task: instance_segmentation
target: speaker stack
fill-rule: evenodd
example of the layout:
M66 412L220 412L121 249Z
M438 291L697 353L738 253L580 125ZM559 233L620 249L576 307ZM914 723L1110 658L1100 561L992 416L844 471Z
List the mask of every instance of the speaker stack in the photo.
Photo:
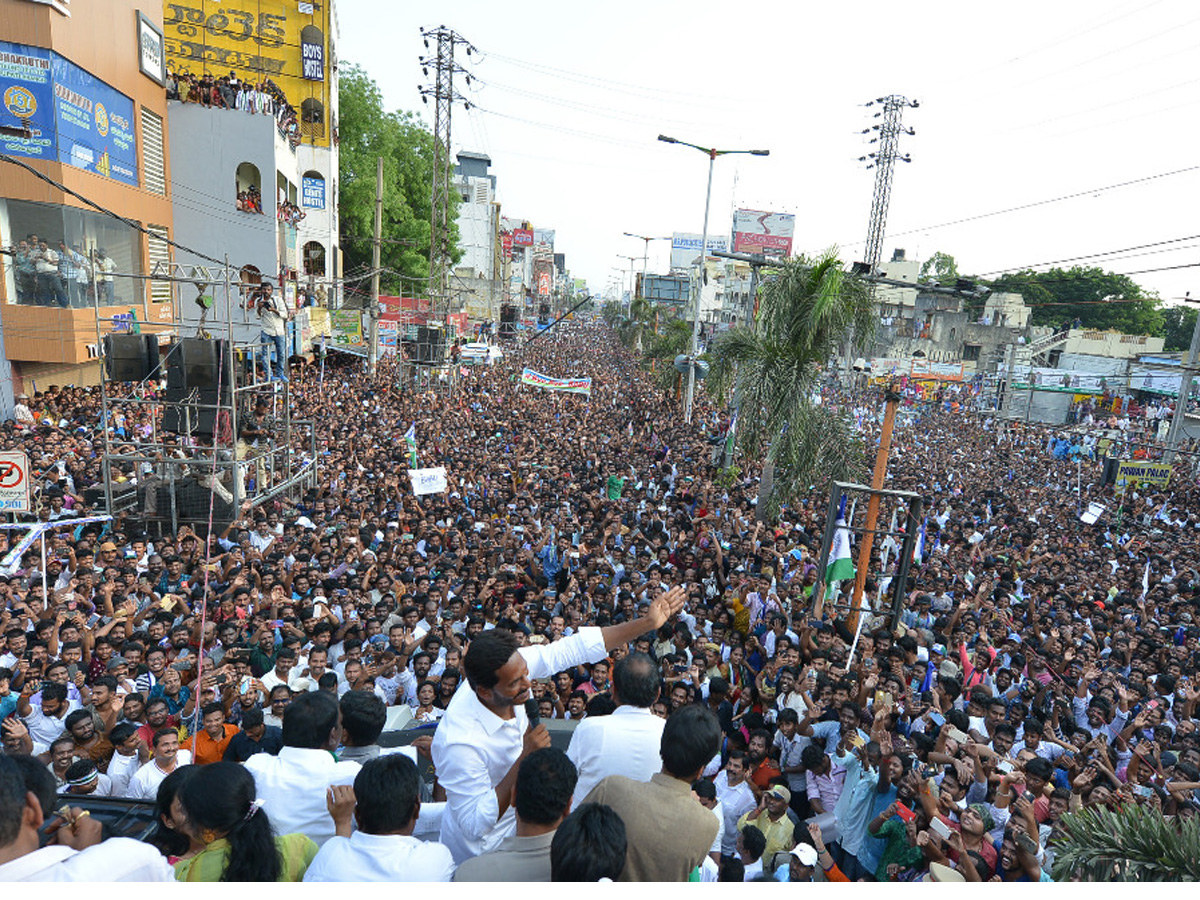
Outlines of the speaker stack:
M518 318L518 311L516 306L511 304L506 304L501 306L501 313L499 329L498 333L500 337L507 338L515 338L517 330L516 325Z
M185 338L172 345L165 360L167 383L162 428L167 432L213 437L219 411L223 421L228 421L233 395L233 376L232 356L225 339Z
M444 328L438 326L421 325L417 327L415 341L406 342L409 360L420 365L438 365L444 362L446 358L446 340Z
M153 334L115 333L105 335L103 340L106 378L110 381L119 382L143 382L158 376L160 366L158 336Z

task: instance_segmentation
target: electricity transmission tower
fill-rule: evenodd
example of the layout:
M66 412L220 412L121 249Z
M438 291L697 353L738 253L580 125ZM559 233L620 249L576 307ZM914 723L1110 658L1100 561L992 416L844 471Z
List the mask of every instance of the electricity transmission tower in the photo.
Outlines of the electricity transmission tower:
M873 198L866 244L865 259L868 274L874 274L879 263L891 192L894 168L896 160L911 162L909 154L900 155L898 146L900 133L915 135L914 129L902 127L902 114L905 107L917 108L919 104L900 95L888 95L869 102L865 106L881 105L882 109L873 115L883 120L863 130L863 134L878 132L870 141L878 144L878 149L858 159L868 163L867 169L875 168L876 172Z
M450 181L453 168L451 157L452 109L455 102L462 102L468 111L472 104L454 88L454 75L463 75L468 86L472 81L472 75L454 60L456 46L464 46L468 58L477 50L472 44L452 29L441 26L421 31L427 53L419 58L424 76L430 77L430 68L434 70L433 83L419 86L419 91L423 102L427 104L433 99L434 109L434 154L432 170L430 268L429 296L434 314L448 312L450 261Z

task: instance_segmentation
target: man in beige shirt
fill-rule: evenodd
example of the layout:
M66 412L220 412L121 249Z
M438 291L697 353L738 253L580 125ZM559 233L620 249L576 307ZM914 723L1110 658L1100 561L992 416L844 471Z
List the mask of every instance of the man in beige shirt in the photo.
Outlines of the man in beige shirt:
M644 882L684 882L699 865L711 848L719 826L713 814L696 800L690 787L719 749L721 730L715 714L702 704L690 704L680 708L669 717L664 727L660 749L663 767L648 783L634 781L624 776L614 775L604 779L589 793L584 802L606 804L624 820L627 837L627 855L620 881Z

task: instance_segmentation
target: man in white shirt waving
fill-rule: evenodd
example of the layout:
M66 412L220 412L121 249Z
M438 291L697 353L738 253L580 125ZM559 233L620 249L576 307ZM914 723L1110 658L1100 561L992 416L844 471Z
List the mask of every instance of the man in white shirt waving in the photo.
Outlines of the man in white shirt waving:
M603 628L585 627L576 635L548 644L520 647L513 632L500 629L485 631L471 642L463 662L468 681L455 693L434 737L432 753L439 779L448 794L440 841L451 849L456 862L494 850L504 838L515 832L515 812L509 807L519 765L524 756L551 743L544 725L531 729L523 705L531 695L531 679L550 677L562 670L603 659L612 648L628 644L641 635L658 629L682 609L688 593L679 586L654 599L643 618Z
M624 657L615 666L612 685L613 699L618 706L612 715L585 718L573 732L567 754L578 770L578 782L573 795L580 803L601 780L610 775L621 774L635 781L648 782L662 767L660 747L665 720L652 714L649 707L659 698L660 680L656 664L648 655L634 652Z

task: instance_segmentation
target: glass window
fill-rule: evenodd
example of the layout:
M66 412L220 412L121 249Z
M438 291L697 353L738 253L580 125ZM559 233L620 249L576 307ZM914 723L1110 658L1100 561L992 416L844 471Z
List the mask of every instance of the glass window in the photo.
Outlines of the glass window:
M14 255L8 283L8 301L25 304L81 308L92 307L98 299L101 306L130 305L141 307L144 294L142 281L127 276L142 274L142 233L107 216L73 207L7 200L9 236Z

